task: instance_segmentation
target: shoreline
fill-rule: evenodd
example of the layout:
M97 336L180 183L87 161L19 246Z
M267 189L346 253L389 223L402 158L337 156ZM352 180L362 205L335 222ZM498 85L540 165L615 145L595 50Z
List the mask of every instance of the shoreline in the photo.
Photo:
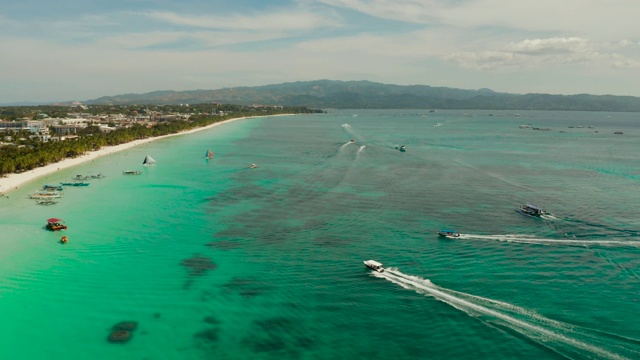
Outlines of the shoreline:
M188 130L187 131L155 137L137 140L122 144L113 146L107 146L95 151L88 152L75 158L68 158L61 161L21 173L14 173L0 178L0 196L5 195L32 181L44 176L57 172L57 171L79 165L103 156L108 155L156 140L173 136L183 135L209 129L224 124L242 119L253 118L263 116L254 116L252 117L242 117L229 119L217 122L206 126ZM291 114L280 114L276 115L264 115L267 116L274 116L293 115Z

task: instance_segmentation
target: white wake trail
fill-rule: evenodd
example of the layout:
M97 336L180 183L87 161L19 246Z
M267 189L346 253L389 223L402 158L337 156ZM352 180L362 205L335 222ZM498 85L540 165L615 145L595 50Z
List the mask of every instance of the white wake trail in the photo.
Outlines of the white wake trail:
M381 273L373 272L374 276L385 279L402 287L432 297L466 313L473 317L485 316L526 336L545 346L557 351L561 354L567 350L554 348L552 342L568 345L572 348L581 350L607 359L627 359L625 357L602 348L560 333L560 331L572 333L574 326L545 318L537 313L526 310L510 304L442 288L423 278L404 274L394 269L388 269ZM482 305L477 302L497 305L501 308L532 318L546 326L553 327L551 329L508 315L503 312ZM626 350L636 354L634 350Z
M461 234L458 239L473 240L482 240L530 244L565 246L574 246L587 247L591 246L612 247L631 247L640 248L640 241L603 240L584 240L562 239L558 239L538 238L532 235L518 234L505 234L487 235L465 234Z

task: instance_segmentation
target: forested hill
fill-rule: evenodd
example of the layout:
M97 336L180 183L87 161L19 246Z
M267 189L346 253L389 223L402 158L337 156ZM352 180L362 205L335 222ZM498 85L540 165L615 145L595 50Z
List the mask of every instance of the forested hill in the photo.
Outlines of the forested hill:
M584 94L572 95L528 94L521 95L495 92L489 89L469 90L421 85L404 86L363 81L345 81L320 80L314 81L297 82L251 87L226 88L215 90L159 91L142 94L128 94L104 97L93 100L86 101L87 104L115 104L119 105L136 104L191 104L215 102L248 105L258 104L267 105L301 106L313 108L327 108L360 109L364 108L397 109L477 109L500 110L566 110L640 112L640 97Z

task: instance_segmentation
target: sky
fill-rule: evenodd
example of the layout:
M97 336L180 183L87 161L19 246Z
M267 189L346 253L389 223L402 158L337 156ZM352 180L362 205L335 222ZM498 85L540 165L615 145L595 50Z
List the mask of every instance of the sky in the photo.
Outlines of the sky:
M522 94L527 93L617 95L640 96L640 0L240 0L5 0L0 8L0 104L25 102L83 101L105 96L166 90L216 89L324 79L335 80L361 80L400 85L423 85L471 89L488 88L495 91Z

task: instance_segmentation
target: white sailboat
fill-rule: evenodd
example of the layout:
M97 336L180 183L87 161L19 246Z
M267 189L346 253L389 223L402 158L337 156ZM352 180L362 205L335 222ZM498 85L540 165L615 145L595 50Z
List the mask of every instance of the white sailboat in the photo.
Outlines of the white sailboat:
M144 160L143 163L143 165L153 165L157 162L151 156L147 155Z

